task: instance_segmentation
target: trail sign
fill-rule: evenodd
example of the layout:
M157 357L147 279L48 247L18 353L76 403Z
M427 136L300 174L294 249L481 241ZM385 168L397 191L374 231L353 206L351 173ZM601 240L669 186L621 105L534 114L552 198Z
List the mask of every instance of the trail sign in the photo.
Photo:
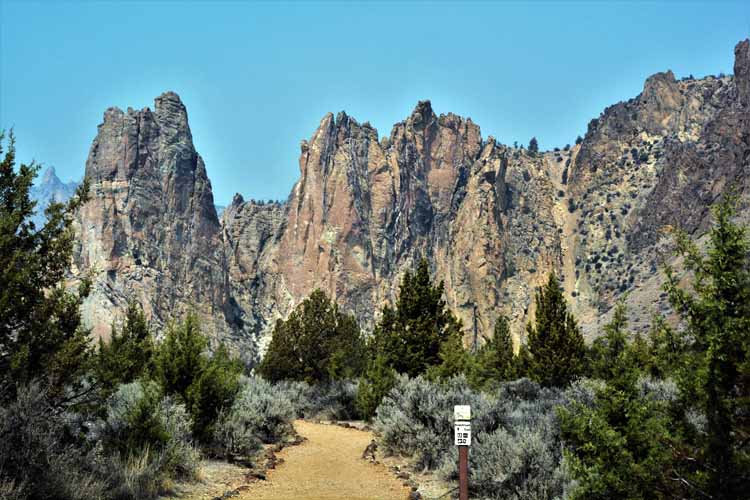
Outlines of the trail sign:
M469 405L454 405L454 421L467 421L471 420L471 413Z
M454 422L454 441L456 446L471 446L471 424L468 422Z
M454 405L454 444L458 447L459 463L459 500L468 500L468 451L471 444L471 413L469 405Z

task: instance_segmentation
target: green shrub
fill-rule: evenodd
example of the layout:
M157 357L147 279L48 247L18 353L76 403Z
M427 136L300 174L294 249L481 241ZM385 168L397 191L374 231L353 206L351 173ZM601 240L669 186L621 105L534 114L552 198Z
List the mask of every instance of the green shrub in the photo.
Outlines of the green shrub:
M153 370L154 352L154 342L141 306L135 302L130 302L126 311L124 325L119 333L113 324L109 343L100 338L99 350L95 358L94 373L97 380L102 389L102 394L106 400L119 385L132 382L139 378L146 376Z
M193 420L193 435L202 443L207 444L211 443L215 423L221 411L231 406L239 389L242 367L239 361L230 357L223 345L206 362L204 368L188 389L188 399Z
M373 418L378 407L383 399L390 391L396 383L396 372L387 365L386 359L382 356L377 356L371 363L364 376L360 379L357 397L357 406L363 419L370 421Z
M119 387L108 402L106 416L98 425L91 437L93 441L100 440L104 446L103 471L109 474L112 489L118 498L149 498L162 491L164 483L171 478L194 479L197 473L199 453L192 445L191 422L185 406L169 396L163 396L157 383L136 381Z
M110 398L107 404L106 417L103 423L101 435L107 447L123 456L134 450L140 450L152 445L161 449L170 439L165 424L158 411L162 395L161 390L158 385L152 382L135 382L121 385Z
M242 372L242 364L236 359L231 357L224 347L220 346L212 356L207 354L208 339L201 331L199 320L195 313L190 313L182 323L170 325L165 339L158 348L155 358L155 369L156 379L167 394L175 396L185 404L191 415L193 423L193 435L203 444L210 445L213 439L213 427L220 412L230 406L239 388L239 378Z
M198 317L193 313L189 313L183 323L169 325L164 341L159 346L155 360L155 369L156 379L167 394L176 394L185 402L189 402L188 392L190 387L203 371L206 361L203 354L208 345L208 340L201 332Z

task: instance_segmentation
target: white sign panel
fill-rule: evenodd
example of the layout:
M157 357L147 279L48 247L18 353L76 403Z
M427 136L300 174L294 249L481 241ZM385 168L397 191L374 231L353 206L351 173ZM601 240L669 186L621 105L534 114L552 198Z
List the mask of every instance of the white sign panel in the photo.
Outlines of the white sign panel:
M471 446L471 426L469 422L456 422L454 425L454 441L456 446Z
M471 414L469 405L454 405L454 421L465 420L471 420Z

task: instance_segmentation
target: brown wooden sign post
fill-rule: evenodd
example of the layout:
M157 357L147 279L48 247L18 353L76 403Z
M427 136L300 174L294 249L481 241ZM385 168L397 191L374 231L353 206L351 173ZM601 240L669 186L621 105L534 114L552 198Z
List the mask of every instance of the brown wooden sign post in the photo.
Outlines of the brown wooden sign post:
M462 445L459 448L459 500L468 500L468 446Z
M458 405L454 407L454 444L458 446L459 458L459 500L468 500L468 453L471 442L470 407L467 405Z

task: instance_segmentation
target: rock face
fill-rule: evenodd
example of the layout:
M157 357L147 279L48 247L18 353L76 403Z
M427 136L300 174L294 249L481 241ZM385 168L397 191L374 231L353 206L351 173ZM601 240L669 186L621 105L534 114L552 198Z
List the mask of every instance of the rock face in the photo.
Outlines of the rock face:
M94 288L84 307L85 315L99 335L107 335L112 320L118 317L128 300L139 300L148 314L159 326L194 309L202 316L207 329L216 337L233 337L242 330L239 312L232 301L220 224L216 215L211 188L203 161L194 149L185 107L175 93L166 93L155 99L155 109L131 110L107 109L89 154L85 174L91 185L91 201L84 206L79 216L80 238L75 261L80 272L93 272Z
M670 71L649 77L640 96L611 106L592 122L581 145L533 155L482 136L478 125L454 114L436 115L428 101L420 102L406 120L395 125L388 137L380 137L374 128L342 113L325 115L311 138L301 143L300 178L285 203L259 203L236 197L218 222L204 165L192 146L185 110L174 93L157 98L155 112L107 110L86 166L94 197L81 214L82 243L77 261L81 269L97 269L97 291L91 301L90 316L108 320L130 294L150 305L148 309L162 323L195 303L218 335L238 340L251 353L263 348L274 320L285 315L315 288L322 288L370 328L382 303L394 300L401 274L423 256L430 261L436 276L445 281L447 302L463 321L469 343L475 316L480 335L490 335L498 314L509 315L517 339L522 340L523 325L533 314L533 290L556 270L587 335L596 335L615 302L626 293L634 328L645 328L652 313L667 310L657 268L670 254L665 228L681 226L699 238L708 226L710 205L732 184L743 197L742 216L747 220L748 176L750 152L750 41L737 45L734 76L676 80Z

